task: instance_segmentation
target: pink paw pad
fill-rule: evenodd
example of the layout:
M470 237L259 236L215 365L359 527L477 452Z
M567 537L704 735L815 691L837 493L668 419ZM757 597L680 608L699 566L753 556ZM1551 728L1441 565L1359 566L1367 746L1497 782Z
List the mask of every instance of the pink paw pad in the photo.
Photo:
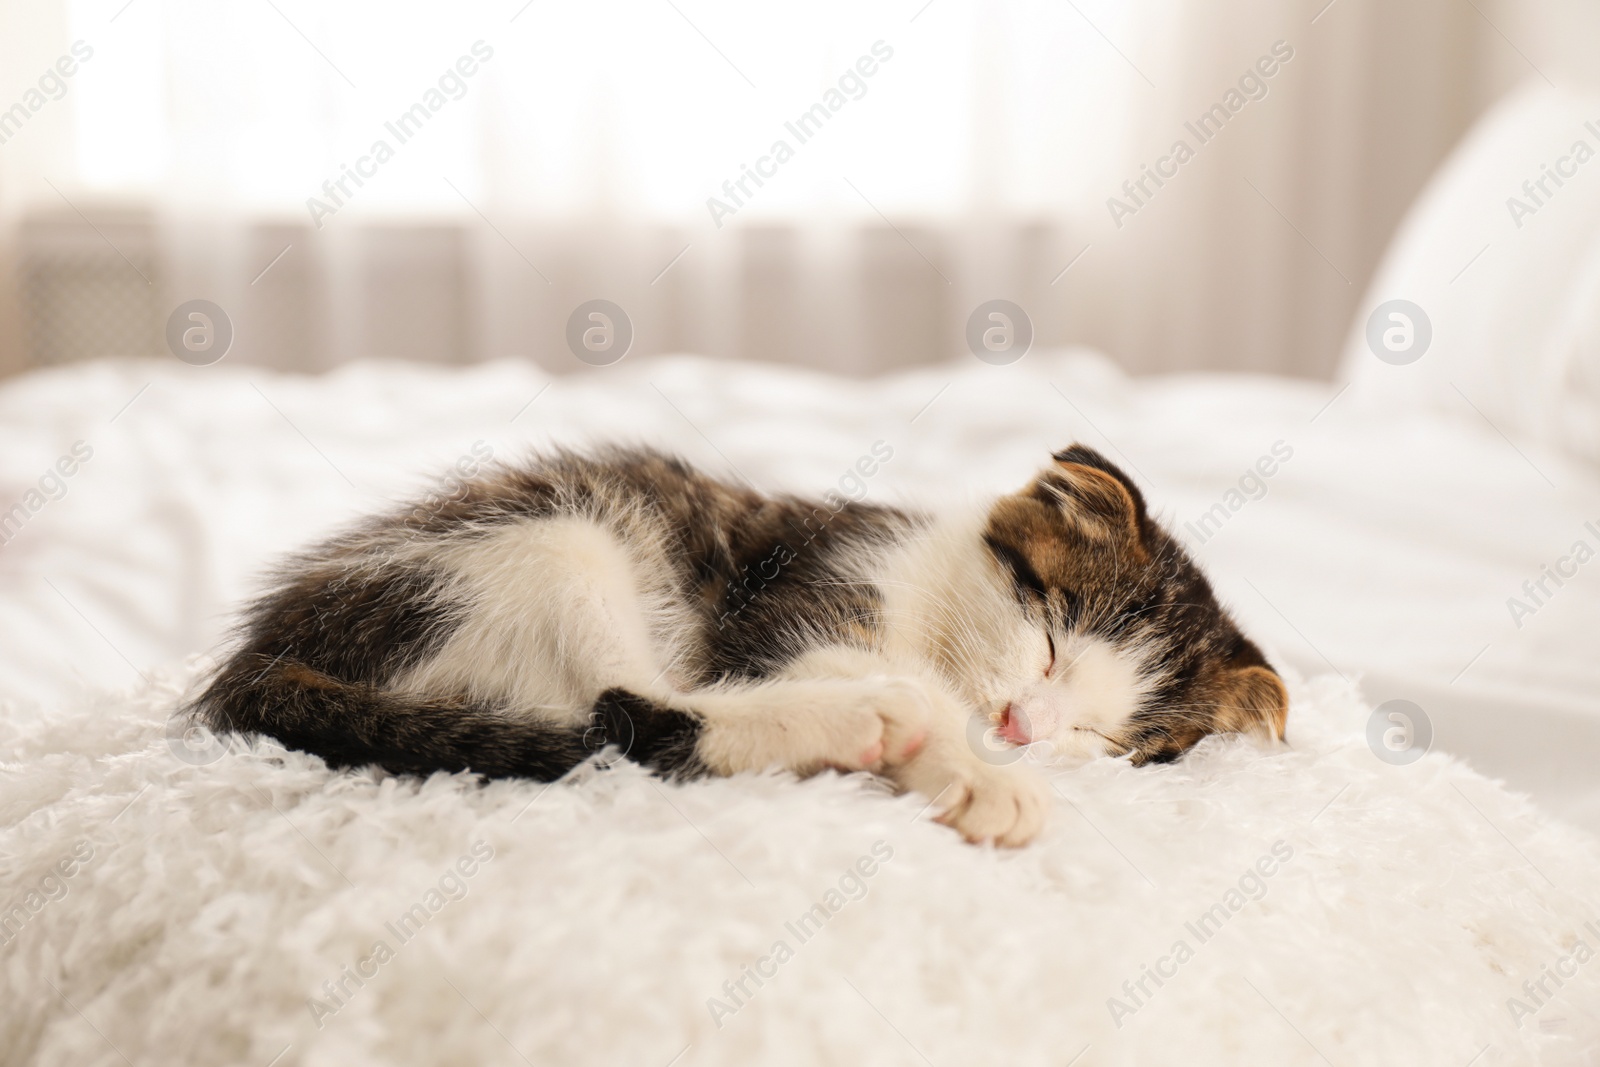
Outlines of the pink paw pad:
M863 752L859 760L859 765L865 767L869 767L878 763L882 756L884 749L881 741L875 743Z
M926 741L926 730L918 733L908 740L901 752L899 758L903 760L910 758L922 749Z

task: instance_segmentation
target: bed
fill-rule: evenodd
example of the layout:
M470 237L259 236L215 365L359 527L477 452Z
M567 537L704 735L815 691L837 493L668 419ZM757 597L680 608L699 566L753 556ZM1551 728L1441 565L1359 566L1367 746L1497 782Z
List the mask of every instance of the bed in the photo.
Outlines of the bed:
M1579 566L1535 602L1523 586L1600 536L1600 483L1575 385L1553 391L1558 414L1478 374L1459 334L1482 333L1485 295L1517 276L1519 248L1446 285L1434 260L1456 266L1466 188L1498 188L1479 171L1534 114L1556 131L1566 101L1526 93L1493 115L1420 206L1365 306L1404 292L1431 309L1443 377L1427 388L1370 355L1359 322L1337 383L1214 375L1131 380L1093 351L1039 351L1003 368L970 360L867 381L679 355L553 377L520 360L462 368L358 362L316 379L228 363L104 362L33 373L0 387L0 632L0 972L0 1046L8 1063L750 1063L1593 1063L1600 1054L1600 843L1599 563ZM1082 440L1125 464L1291 683L1288 745L1213 738L1171 768L1039 766L1055 787L1050 827L1037 845L1014 853L970 846L867 776L755 776L668 786L627 765L587 767L559 785L336 772L271 742L184 737L171 712L223 643L230 614L273 557L383 504L449 486L452 473L542 446L622 438L660 445L765 488L824 493L880 440L894 453L862 491L875 502L944 501L1018 486L1056 447ZM1408 700L1416 758L1387 759L1373 715ZM1584 320L1572 316L1562 344L1583 346Z

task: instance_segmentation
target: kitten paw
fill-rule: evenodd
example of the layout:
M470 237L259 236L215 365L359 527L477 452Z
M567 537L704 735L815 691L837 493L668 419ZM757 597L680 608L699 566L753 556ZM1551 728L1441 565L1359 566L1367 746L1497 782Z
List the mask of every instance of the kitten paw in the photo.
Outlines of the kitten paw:
M941 810L936 820L957 830L970 842L977 843L990 840L1005 847L1019 847L1032 841L1043 828L1049 803L1046 783L1028 769L1014 766L994 766L978 761L962 760L936 771L929 767L916 777L922 780L912 787L934 798ZM931 788L941 778L943 784Z
M845 770L882 770L900 765L914 757L925 745L931 704L915 683L898 679L890 679L864 692L854 707L838 712L840 729L845 735L858 741L851 753L855 758L842 761L830 760L831 764ZM859 738L871 737L865 745L859 745Z
M916 683L900 679L891 679L870 703L870 708L881 719L883 734L883 750L881 762L888 765L897 765L912 759L924 746L927 738L929 717L932 711L931 701Z

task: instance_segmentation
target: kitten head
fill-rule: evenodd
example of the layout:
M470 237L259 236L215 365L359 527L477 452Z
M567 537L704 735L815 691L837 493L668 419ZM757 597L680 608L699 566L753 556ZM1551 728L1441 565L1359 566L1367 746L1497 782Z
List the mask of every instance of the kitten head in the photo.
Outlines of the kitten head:
M1136 764L1173 761L1211 732L1249 732L1282 739L1287 711L1287 693L1279 677L1218 603L1210 586L1183 548L1149 516L1140 489L1120 470L1093 449L1077 445L1062 451L1027 487L996 502L988 515L982 538L990 558L986 562L1007 609L970 628L963 641L985 665L975 672L980 706L999 725L1001 736L1017 744L1049 740L1057 752L1086 756L1130 754Z

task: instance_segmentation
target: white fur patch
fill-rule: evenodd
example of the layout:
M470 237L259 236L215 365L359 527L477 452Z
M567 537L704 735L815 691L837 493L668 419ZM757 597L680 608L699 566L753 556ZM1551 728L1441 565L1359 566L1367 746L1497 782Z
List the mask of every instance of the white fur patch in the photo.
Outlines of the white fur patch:
M685 611L662 585L663 565L657 560L639 561L638 554L649 546L629 547L603 525L581 515L513 522L484 536L451 544L438 557L452 577L446 597L467 605L459 625L439 650L396 682L397 690L446 695L462 693L571 721L588 711L595 697L607 687L624 686L639 694L664 693L663 672L674 659L675 636L688 632Z

